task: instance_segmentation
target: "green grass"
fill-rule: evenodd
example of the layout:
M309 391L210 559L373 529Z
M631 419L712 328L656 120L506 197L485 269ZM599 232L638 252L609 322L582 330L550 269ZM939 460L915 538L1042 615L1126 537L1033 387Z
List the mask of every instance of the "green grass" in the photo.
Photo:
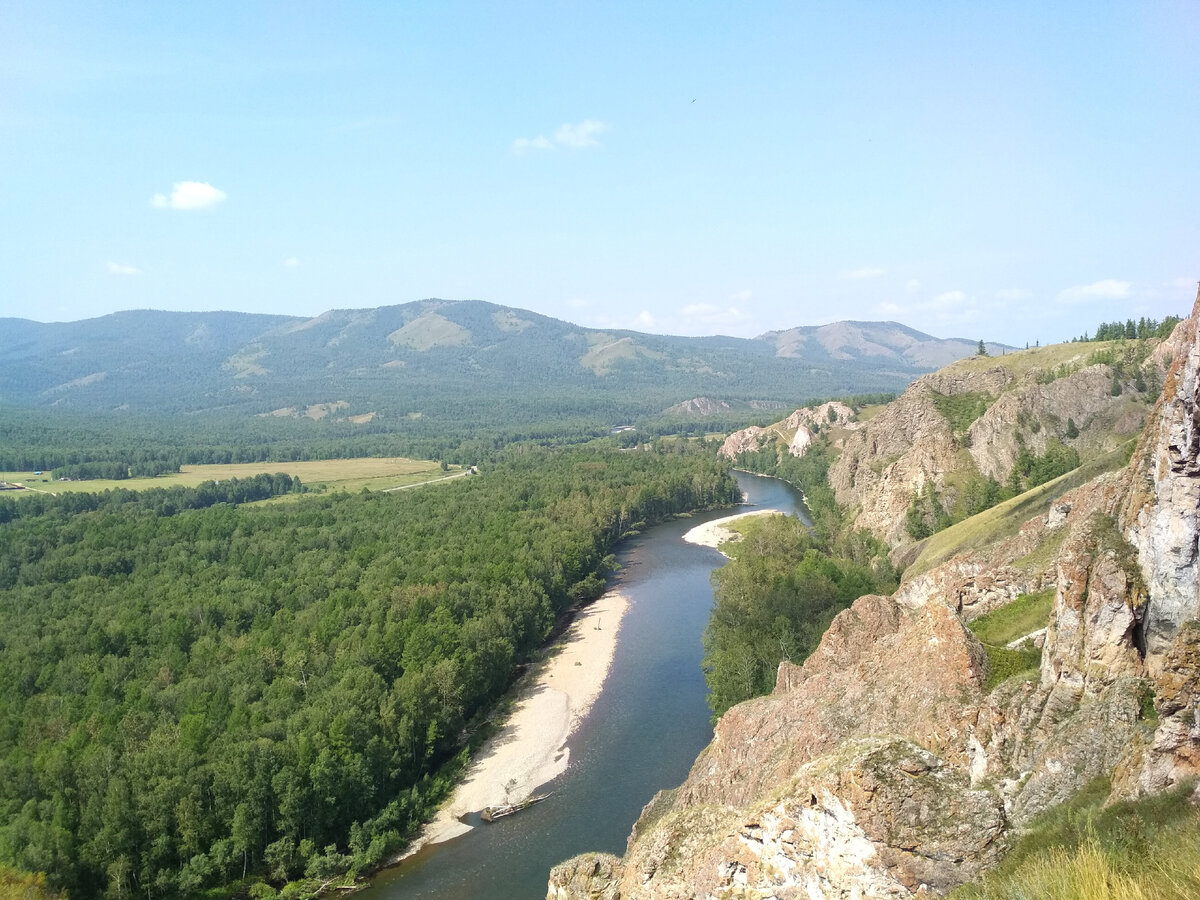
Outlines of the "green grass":
M1045 514L1058 497L1106 472L1115 470L1126 464L1133 441L1119 448L1088 461L1076 469L937 533L927 540L918 556L906 573L908 577L925 572L963 552L980 549L1015 535L1023 524L1034 516Z
M402 458L368 458L191 466L183 466L180 473L147 478L116 480L100 479L62 482L52 480L49 473L37 476L30 472L0 472L0 481L22 483L31 489L58 494L70 492L97 492L115 488L142 490L158 487L184 486L193 487L207 481L220 481L281 472L300 478L304 485L330 491L382 490L437 479L461 469L453 465L443 474L439 462ZM26 491L5 491L1 496L21 496Z
M1031 678L1040 670L1042 651L1036 648L1011 650L1004 647L984 643L983 645L989 660L989 674L983 686L984 693L989 693L1001 684L1015 677L1021 676Z
M1102 778L1085 787L1076 797L1035 820L1000 866L979 881L957 889L949 896L958 900L1146 900L1182 900L1200 897L1200 813L1187 799L1194 785L1183 785L1171 791L1138 800L1104 806L1110 791L1108 782Z
M1050 371L1061 365L1069 365L1077 361L1086 365L1086 360L1096 351L1114 346L1117 342L1090 342L1086 343L1063 343L1009 353L1000 356L970 357L951 364L945 371L952 372L981 372L998 367L1006 369L1019 378L1027 373L1035 371Z
M1055 593L1054 587L1034 594L1022 594L1009 603L973 620L968 626L983 643L1001 646L1046 626Z
M941 394L935 391L932 395L934 405L949 423L956 434L964 434L974 421L984 414L996 398L992 395L984 392L966 392L950 395Z

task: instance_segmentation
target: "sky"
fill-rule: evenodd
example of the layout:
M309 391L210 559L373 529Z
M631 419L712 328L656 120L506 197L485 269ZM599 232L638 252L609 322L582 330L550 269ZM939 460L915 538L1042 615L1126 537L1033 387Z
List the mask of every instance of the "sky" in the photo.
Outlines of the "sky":
M365 308L429 298L488 300L590 326L675 334L744 335L847 319L899 321L936 336L1031 344L1070 339L1103 321L1190 313L1200 274L1200 2L744 2L293 2L0 2L0 316L68 322L127 309L232 310L310 316L335 308Z

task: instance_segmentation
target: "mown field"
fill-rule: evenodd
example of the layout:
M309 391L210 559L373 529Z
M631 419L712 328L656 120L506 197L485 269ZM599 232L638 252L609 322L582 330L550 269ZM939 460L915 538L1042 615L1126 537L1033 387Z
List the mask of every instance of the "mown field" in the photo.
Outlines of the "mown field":
M0 482L19 483L34 491L57 493L88 491L101 491L113 488L140 490L157 487L183 486L194 487L206 481L216 481L282 472L297 477L309 488L330 491L384 490L406 486L458 474L462 467L450 465L444 473L438 461L409 459L400 457L369 458L183 466L179 473L146 478L133 478L120 480L96 479L73 481L55 481L48 472L38 475L31 472L0 472ZM20 496L25 491L5 491L6 496Z

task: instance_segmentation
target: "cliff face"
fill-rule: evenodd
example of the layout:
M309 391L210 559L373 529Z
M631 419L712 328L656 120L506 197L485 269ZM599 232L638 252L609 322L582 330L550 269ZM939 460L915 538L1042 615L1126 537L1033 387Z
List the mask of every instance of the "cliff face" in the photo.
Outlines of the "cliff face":
M855 523L899 549L912 542L905 530L905 515L914 495L931 486L942 494L945 508L954 507L966 478L983 477L1003 482L1009 477L1023 445L1034 456L1043 454L1054 440L1073 448L1084 458L1115 448L1138 432L1146 418L1148 393L1137 391L1137 384L1155 385L1161 377L1163 358L1158 353L1143 361L1130 360L1123 369L1144 368L1141 380L1128 374L1116 378L1121 393L1113 395L1114 367L1106 363L1089 364L1090 344L1041 348L1005 357L968 359L915 381L905 393L846 440L844 451L830 469L829 479L839 503L856 511Z
M803 665L781 664L774 694L729 709L683 786L655 797L635 827L625 858L591 855L563 863L552 871L548 896L555 898L903 898L943 892L977 875L1004 854L1015 831L1101 774L1112 776L1119 797L1159 790L1200 771L1200 557L1200 349L1192 314L1166 348L1175 355L1160 400L1129 466L1066 493L1014 533L983 549L963 553L908 581L891 597L866 596L836 618L813 655ZM963 623L1020 595L1053 588L1040 671L989 687L993 656ZM922 394L954 387L944 380L921 383L851 438L881 457L893 446L914 460L933 461L947 435L918 423ZM1004 397L1005 375L984 375ZM905 424L922 447L905 447Z
M856 427L854 410L846 404L839 401L832 401L820 405L798 409L785 419L766 428L753 426L734 432L727 437L718 453L733 461L743 452L754 452L779 444L795 457L803 456L818 429L832 426L852 430Z

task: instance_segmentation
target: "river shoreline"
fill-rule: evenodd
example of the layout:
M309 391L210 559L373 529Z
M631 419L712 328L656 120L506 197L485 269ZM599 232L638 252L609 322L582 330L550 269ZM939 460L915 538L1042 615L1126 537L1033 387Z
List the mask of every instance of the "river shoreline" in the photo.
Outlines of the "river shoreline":
M569 760L568 740L598 698L613 659L622 618L629 607L627 598L618 590L611 590L577 612L561 639L551 646L519 689L513 711L498 731L480 750L450 798L417 837L393 863L405 859L426 846L451 840L472 830L462 819L487 807L520 802L567 770Z
M701 524L690 530L683 535L683 540L689 543L708 547L719 550L720 543L739 537L737 533L728 527L732 522L751 517L769 515L784 515L783 511L772 509L760 509L736 514Z

